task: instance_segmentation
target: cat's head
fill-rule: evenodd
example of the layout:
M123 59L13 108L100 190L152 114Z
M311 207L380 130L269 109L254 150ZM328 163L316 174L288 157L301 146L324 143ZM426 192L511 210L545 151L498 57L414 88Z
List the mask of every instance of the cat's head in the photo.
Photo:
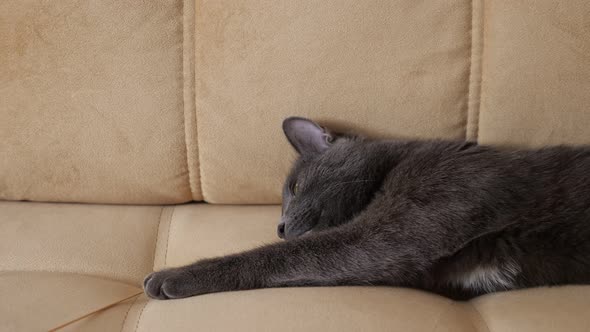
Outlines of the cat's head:
M277 229L278 236L289 240L313 232L321 231L331 227L335 227L349 221L367 205L378 185L375 174L371 174L370 160L363 148L364 140L356 136L348 135L338 135L310 120L298 117L290 117L283 121L283 130L288 140L299 155L286 180L283 188L282 217Z

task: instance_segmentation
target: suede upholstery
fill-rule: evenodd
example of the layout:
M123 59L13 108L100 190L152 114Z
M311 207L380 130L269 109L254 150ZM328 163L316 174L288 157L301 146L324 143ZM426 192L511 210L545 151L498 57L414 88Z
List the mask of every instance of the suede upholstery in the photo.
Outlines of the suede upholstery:
M195 126L185 125L184 108L194 119L194 108L184 102L184 89L191 89L183 79L183 3L179 0L154 1L139 7L135 1L62 1L58 4L44 1L0 1L0 114L1 124L0 199L105 203L133 203L148 204L177 203L200 198L199 190L190 186L185 131ZM192 167L198 167L198 162L191 162Z
M323 1L251 0L72 1L8 0L0 2L0 200L0 331L44 331L139 291L143 276L155 269L185 264L201 258L227 254L278 241L275 230L280 213L280 188L294 155L279 127L283 118L290 115L308 116L336 129L380 137L465 139L488 144L531 146L590 143L590 2L584 0L556 1L411 0L379 1L327 0ZM417 290L378 287L292 288L223 293L165 302L149 300L142 295L65 328L70 331L359 331L589 331L590 286L569 286L498 293L459 303Z

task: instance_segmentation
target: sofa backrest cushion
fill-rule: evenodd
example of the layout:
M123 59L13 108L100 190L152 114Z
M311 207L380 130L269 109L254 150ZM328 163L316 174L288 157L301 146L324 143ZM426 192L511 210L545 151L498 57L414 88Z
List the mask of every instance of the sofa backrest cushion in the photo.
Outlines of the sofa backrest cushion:
M174 203L201 198L198 190L191 191L187 167L184 107L184 95L185 83L183 79L183 7L181 2L172 0L141 3L134 1L81 1L65 0L60 2L30 1L1 1L0 7L0 199L110 203Z
M0 2L0 199L79 202L163 204L202 200L212 203L279 203L282 182L295 155L281 132L281 120L292 115L311 117L325 125L377 137L466 139L488 144L531 146L567 143L582 144L590 142L590 26L590 1L578 0L557 3L549 0L502 2L475 0L446 1L310 0L293 1L231 0L170 0L146 3L109 0L101 2L64 0L57 4L35 0Z

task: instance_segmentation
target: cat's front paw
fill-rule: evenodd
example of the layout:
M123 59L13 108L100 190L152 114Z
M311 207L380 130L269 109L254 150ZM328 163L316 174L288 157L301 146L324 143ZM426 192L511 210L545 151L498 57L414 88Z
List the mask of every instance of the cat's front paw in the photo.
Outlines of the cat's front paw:
M196 295L195 287L196 281L194 275L185 269L179 268L174 269L167 269L149 274L144 280L143 284L145 293L151 298L163 300L181 298Z

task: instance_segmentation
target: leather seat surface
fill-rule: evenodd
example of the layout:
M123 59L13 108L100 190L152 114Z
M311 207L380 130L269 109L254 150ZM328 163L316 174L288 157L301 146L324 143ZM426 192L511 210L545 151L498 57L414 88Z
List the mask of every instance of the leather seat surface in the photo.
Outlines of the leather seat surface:
M190 204L174 206L127 206L1 202L0 210L0 295L1 331L27 331L46 330L139 291L142 279L150 270L189 263L197 259L237 252L276 241L275 225L280 214L279 206L217 206L205 204ZM481 297L468 302L458 302L417 290L381 287L280 288L211 294L179 300L167 301L149 300L142 295L78 322L67 328L73 331L167 331L174 330L227 331L356 331L360 330L383 331L399 330L410 331L587 331L590 319L586 312L590 305L590 286L567 286L500 293Z

